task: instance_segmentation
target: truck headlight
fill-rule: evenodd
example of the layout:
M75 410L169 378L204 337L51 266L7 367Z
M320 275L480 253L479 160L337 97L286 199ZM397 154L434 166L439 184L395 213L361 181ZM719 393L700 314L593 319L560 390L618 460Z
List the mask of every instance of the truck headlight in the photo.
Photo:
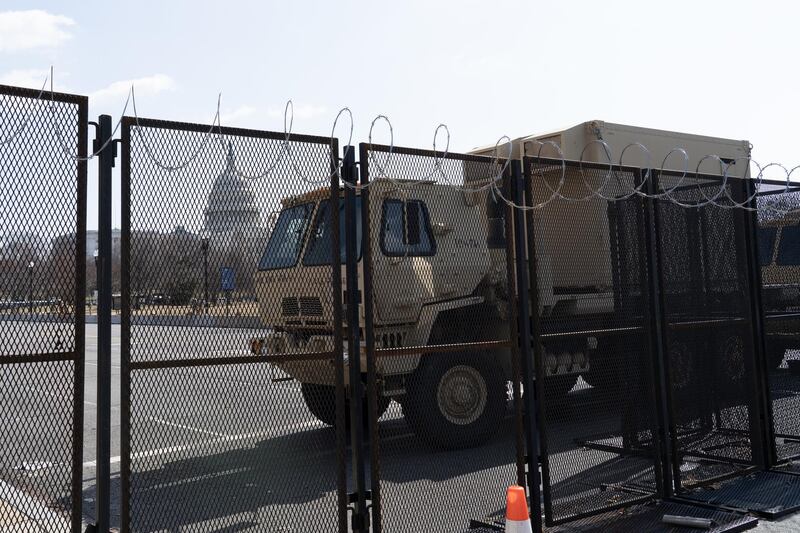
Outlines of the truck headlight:
M251 352L255 355L261 355L264 345L264 339L252 339L250 344L250 348Z

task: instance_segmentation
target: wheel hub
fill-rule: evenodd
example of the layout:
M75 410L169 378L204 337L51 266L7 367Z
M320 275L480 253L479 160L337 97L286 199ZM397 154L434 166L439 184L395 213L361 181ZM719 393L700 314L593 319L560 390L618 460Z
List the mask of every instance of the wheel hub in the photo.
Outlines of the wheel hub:
M737 335L733 335L728 338L724 346L725 359L725 367L729 376L732 381L739 381L745 376L744 359L744 344L741 338Z
M487 400L487 388L485 380L477 369L464 365L459 365L451 368L442 376L437 391L437 401L440 412L449 422L459 425L467 425L476 421L483 414Z

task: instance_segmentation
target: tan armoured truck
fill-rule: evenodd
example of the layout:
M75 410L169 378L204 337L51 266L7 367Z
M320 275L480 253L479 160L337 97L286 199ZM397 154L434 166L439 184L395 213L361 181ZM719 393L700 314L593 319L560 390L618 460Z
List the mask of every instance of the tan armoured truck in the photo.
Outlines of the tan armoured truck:
M465 192L486 182L472 177L468 163L463 165L460 186L434 182L401 182L384 178L374 180L370 187L371 245L373 266L374 330L378 349L508 339L508 296L502 211L489 191ZM251 344L256 353L274 355L329 351L333 345L333 315L330 288L330 237L326 227L330 192L326 189L284 200L255 278L261 318L271 333ZM377 367L382 412L393 398L403 406L404 415L417 434L435 444L447 447L470 446L493 434L504 416L512 370L508 350L499 349L477 356L455 353L440 358L409 355L378 358ZM564 328L580 330L581 319L613 315L615 302L607 206L589 202L580 210L547 209L535 213L544 234L536 236L541 320L557 315ZM734 177L746 175L750 143L593 121L563 131L513 140L512 157L557 155L552 145L557 143L566 159L600 162L617 161L625 149L623 164L694 170L707 153L719 156ZM588 333L581 337L545 345L550 392L568 393L583 374L590 383L592 373L607 363L600 357L603 340L599 334ZM281 370L301 383L303 396L310 411L326 424L334 424L334 373L329 362L299 361L276 363ZM560 192L567 196L583 196L584 180L568 174ZM700 172L720 173L719 160L706 159ZM479 155L494 155L494 146L473 151ZM575 249L592 250L576 259ZM567 240L557 232L572 228ZM646 145L651 155L635 145Z
M771 367L780 366L788 350L800 350L800 321L797 317L800 311L800 188L795 188L793 193L781 193L782 196L793 196L792 201L781 206L782 212L772 213L766 209L759 224L759 259L762 269L762 301L766 317L767 347L768 360ZM779 191L780 187L772 187Z

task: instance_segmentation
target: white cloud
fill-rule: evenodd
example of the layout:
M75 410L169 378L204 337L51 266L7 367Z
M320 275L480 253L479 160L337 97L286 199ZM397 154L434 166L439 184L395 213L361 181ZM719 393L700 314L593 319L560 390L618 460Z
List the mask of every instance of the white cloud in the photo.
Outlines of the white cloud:
M40 48L52 48L60 45L71 38L71 34L65 29L75 25L75 21L65 16L51 14L42 10L29 10L25 11L12 11L0 12L0 52L12 52Z
M46 80L49 76L49 70L41 69L21 69L10 71L4 74L0 75L0 84L37 89L41 89ZM49 90L49 81L46 87ZM63 92L63 88L57 90Z
M154 95L167 91L173 91L176 87L176 83L171 77L164 74L156 74L154 75L135 79L116 81L107 86L90 94L90 100L94 103L124 100L127 96L131 86L134 85L137 96Z
M223 126L228 126L237 125L251 117L256 113L256 108L248 105L243 105L231 111L227 112L222 111L220 120Z
M293 112L294 119L308 119L322 115L328 111L327 107L310 104L305 104L301 105L293 105L294 114ZM275 118L284 118L285 107L281 107L279 108L270 108L268 112L268 116Z

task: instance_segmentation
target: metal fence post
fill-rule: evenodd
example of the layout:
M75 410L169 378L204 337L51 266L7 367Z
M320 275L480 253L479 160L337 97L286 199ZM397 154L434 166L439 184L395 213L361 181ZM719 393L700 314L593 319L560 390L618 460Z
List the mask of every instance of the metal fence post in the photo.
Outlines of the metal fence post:
M524 422L527 451L528 471L527 475L533 531L540 532L543 528L542 522L539 465L539 438L534 376L535 361L532 346L539 341L535 336L539 334L538 323L538 291L536 274L535 235L532 216L526 217L526 212L521 209L514 209L514 230L516 278L518 307L518 338L522 371L523 396L525 411ZM520 160L512 160L510 164L515 205L524 205L527 179L523 178ZM530 316L532 307L534 317Z
M363 387L361 371L361 349L359 319L359 309L361 294L359 287L358 260L358 245L356 225L356 197L357 171L355 161L355 147L347 145L344 150L342 170L342 179L350 186L345 186L345 214L346 286L346 316L348 336L348 350L350 405L350 429L354 491L350 496L350 503L354 505L351 524L353 533L365 533L369 531L369 517L367 505L368 494L366 486L365 457L363 451L364 428L363 419Z
M760 423L758 439L764 441L758 461L763 468L769 468L776 465L778 459L774 434L772 404L770 396L764 316L762 297L762 281L758 242L758 218L757 191L753 179L743 177L742 182L744 198L748 201L746 206L750 210L743 210L742 215L744 219L745 247L747 258L751 328L753 338L756 399L756 410Z
M369 195L369 156L367 145L361 144L359 155L361 191L361 213L356 215L361 217L362 235L362 253L364 328L367 370L367 395L369 419L368 428L368 435L370 451L370 490L372 533L382 533L382 518L380 488L380 438L378 424L378 389L376 371L374 325L372 268L371 225Z
M653 437L662 444L660 451L661 488L662 496L668 498L674 496L674 484L679 474L673 455L676 448L674 420L669 385L666 342L664 332L664 312L663 273L659 248L660 228L657 200L652 199L658 193L657 176L652 170L648 170L650 176L646 177L639 176L639 180L646 180L646 193L651 197L644 199L644 231L648 285L647 289L650 324L650 330L652 334L651 344L655 360L656 410L657 425L659 433Z
M95 531L106 533L110 528L110 449L111 427L111 354L112 262L112 170L116 153L116 144L112 142L112 121L110 115L101 115L98 120L98 133L94 149L96 151L103 147L98 159L98 248L95 252L97 279L97 331L96 440Z

